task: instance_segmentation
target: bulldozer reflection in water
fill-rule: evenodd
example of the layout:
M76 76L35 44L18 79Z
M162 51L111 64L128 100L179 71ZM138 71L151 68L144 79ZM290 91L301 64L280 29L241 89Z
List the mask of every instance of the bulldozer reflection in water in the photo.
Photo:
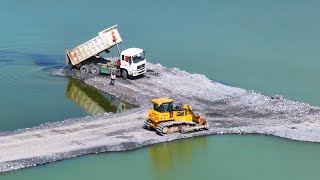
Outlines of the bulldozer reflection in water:
M109 112L118 113L123 111L124 110L130 109L135 107L134 105L128 104L121 101L113 96L100 92L97 90L93 88L78 80L73 79L69 79L67 85L66 93L66 97L68 98L79 105L84 111L90 115L95 115L100 113Z
M182 164L185 166L184 168L192 171L193 165L193 158L197 156L198 153L203 155L207 153L208 145L208 137L198 137L196 138L179 140L167 143L158 144L148 147L150 157L150 161L153 165L153 170L157 174L159 174L160 179L165 179L166 175L173 174L172 172L182 167L176 168ZM169 178L172 179L172 177Z

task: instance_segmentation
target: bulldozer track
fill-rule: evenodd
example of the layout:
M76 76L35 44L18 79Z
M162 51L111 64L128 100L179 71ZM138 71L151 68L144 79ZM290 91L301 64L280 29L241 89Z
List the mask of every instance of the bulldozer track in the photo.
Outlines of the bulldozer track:
M169 121L167 122L159 123L156 129L156 133L160 135L169 134L178 132L182 133L184 128L192 127L196 127L197 124L193 122L179 121Z
M149 124L152 122L148 119L146 120L145 121L143 127L145 129L146 129L150 130L151 128Z

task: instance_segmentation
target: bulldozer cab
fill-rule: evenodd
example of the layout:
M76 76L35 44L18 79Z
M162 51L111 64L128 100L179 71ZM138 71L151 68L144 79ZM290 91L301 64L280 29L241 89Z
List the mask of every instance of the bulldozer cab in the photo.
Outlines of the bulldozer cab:
M153 105L153 109L159 112L168 112L172 111L173 107L173 106L172 102L168 103L164 103L160 105L156 104Z
M171 112L173 109L173 99L171 98L160 98L156 99L152 99L151 101L153 104L153 109L158 112Z

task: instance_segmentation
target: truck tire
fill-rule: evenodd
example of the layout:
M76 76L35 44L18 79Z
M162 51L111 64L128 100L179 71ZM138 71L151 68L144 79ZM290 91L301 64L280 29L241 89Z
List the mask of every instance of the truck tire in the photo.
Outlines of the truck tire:
M80 67L80 71L82 74L86 74L90 73L90 69L89 65L84 65Z
M128 74L127 70L123 69L121 71L121 75L124 80L126 80L128 78Z
M119 69L117 69L116 74L117 77L120 77L121 75L121 70Z
M91 74L95 75L99 75L100 73L100 67L96 65L92 65L94 66L91 66Z

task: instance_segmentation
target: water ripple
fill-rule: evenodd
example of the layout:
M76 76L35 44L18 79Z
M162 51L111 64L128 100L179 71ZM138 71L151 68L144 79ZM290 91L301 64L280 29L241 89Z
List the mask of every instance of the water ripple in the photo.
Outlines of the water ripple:
M62 63L59 63L59 56L53 56L38 54L28 54L10 51L4 51L0 50L0 74L1 74L0 78L1 82L0 81L0 86L4 87L10 85L15 86L19 86L19 88L48 88L48 87L60 84L65 84L65 82L58 79L61 79L50 75L53 69L58 67L62 67Z

